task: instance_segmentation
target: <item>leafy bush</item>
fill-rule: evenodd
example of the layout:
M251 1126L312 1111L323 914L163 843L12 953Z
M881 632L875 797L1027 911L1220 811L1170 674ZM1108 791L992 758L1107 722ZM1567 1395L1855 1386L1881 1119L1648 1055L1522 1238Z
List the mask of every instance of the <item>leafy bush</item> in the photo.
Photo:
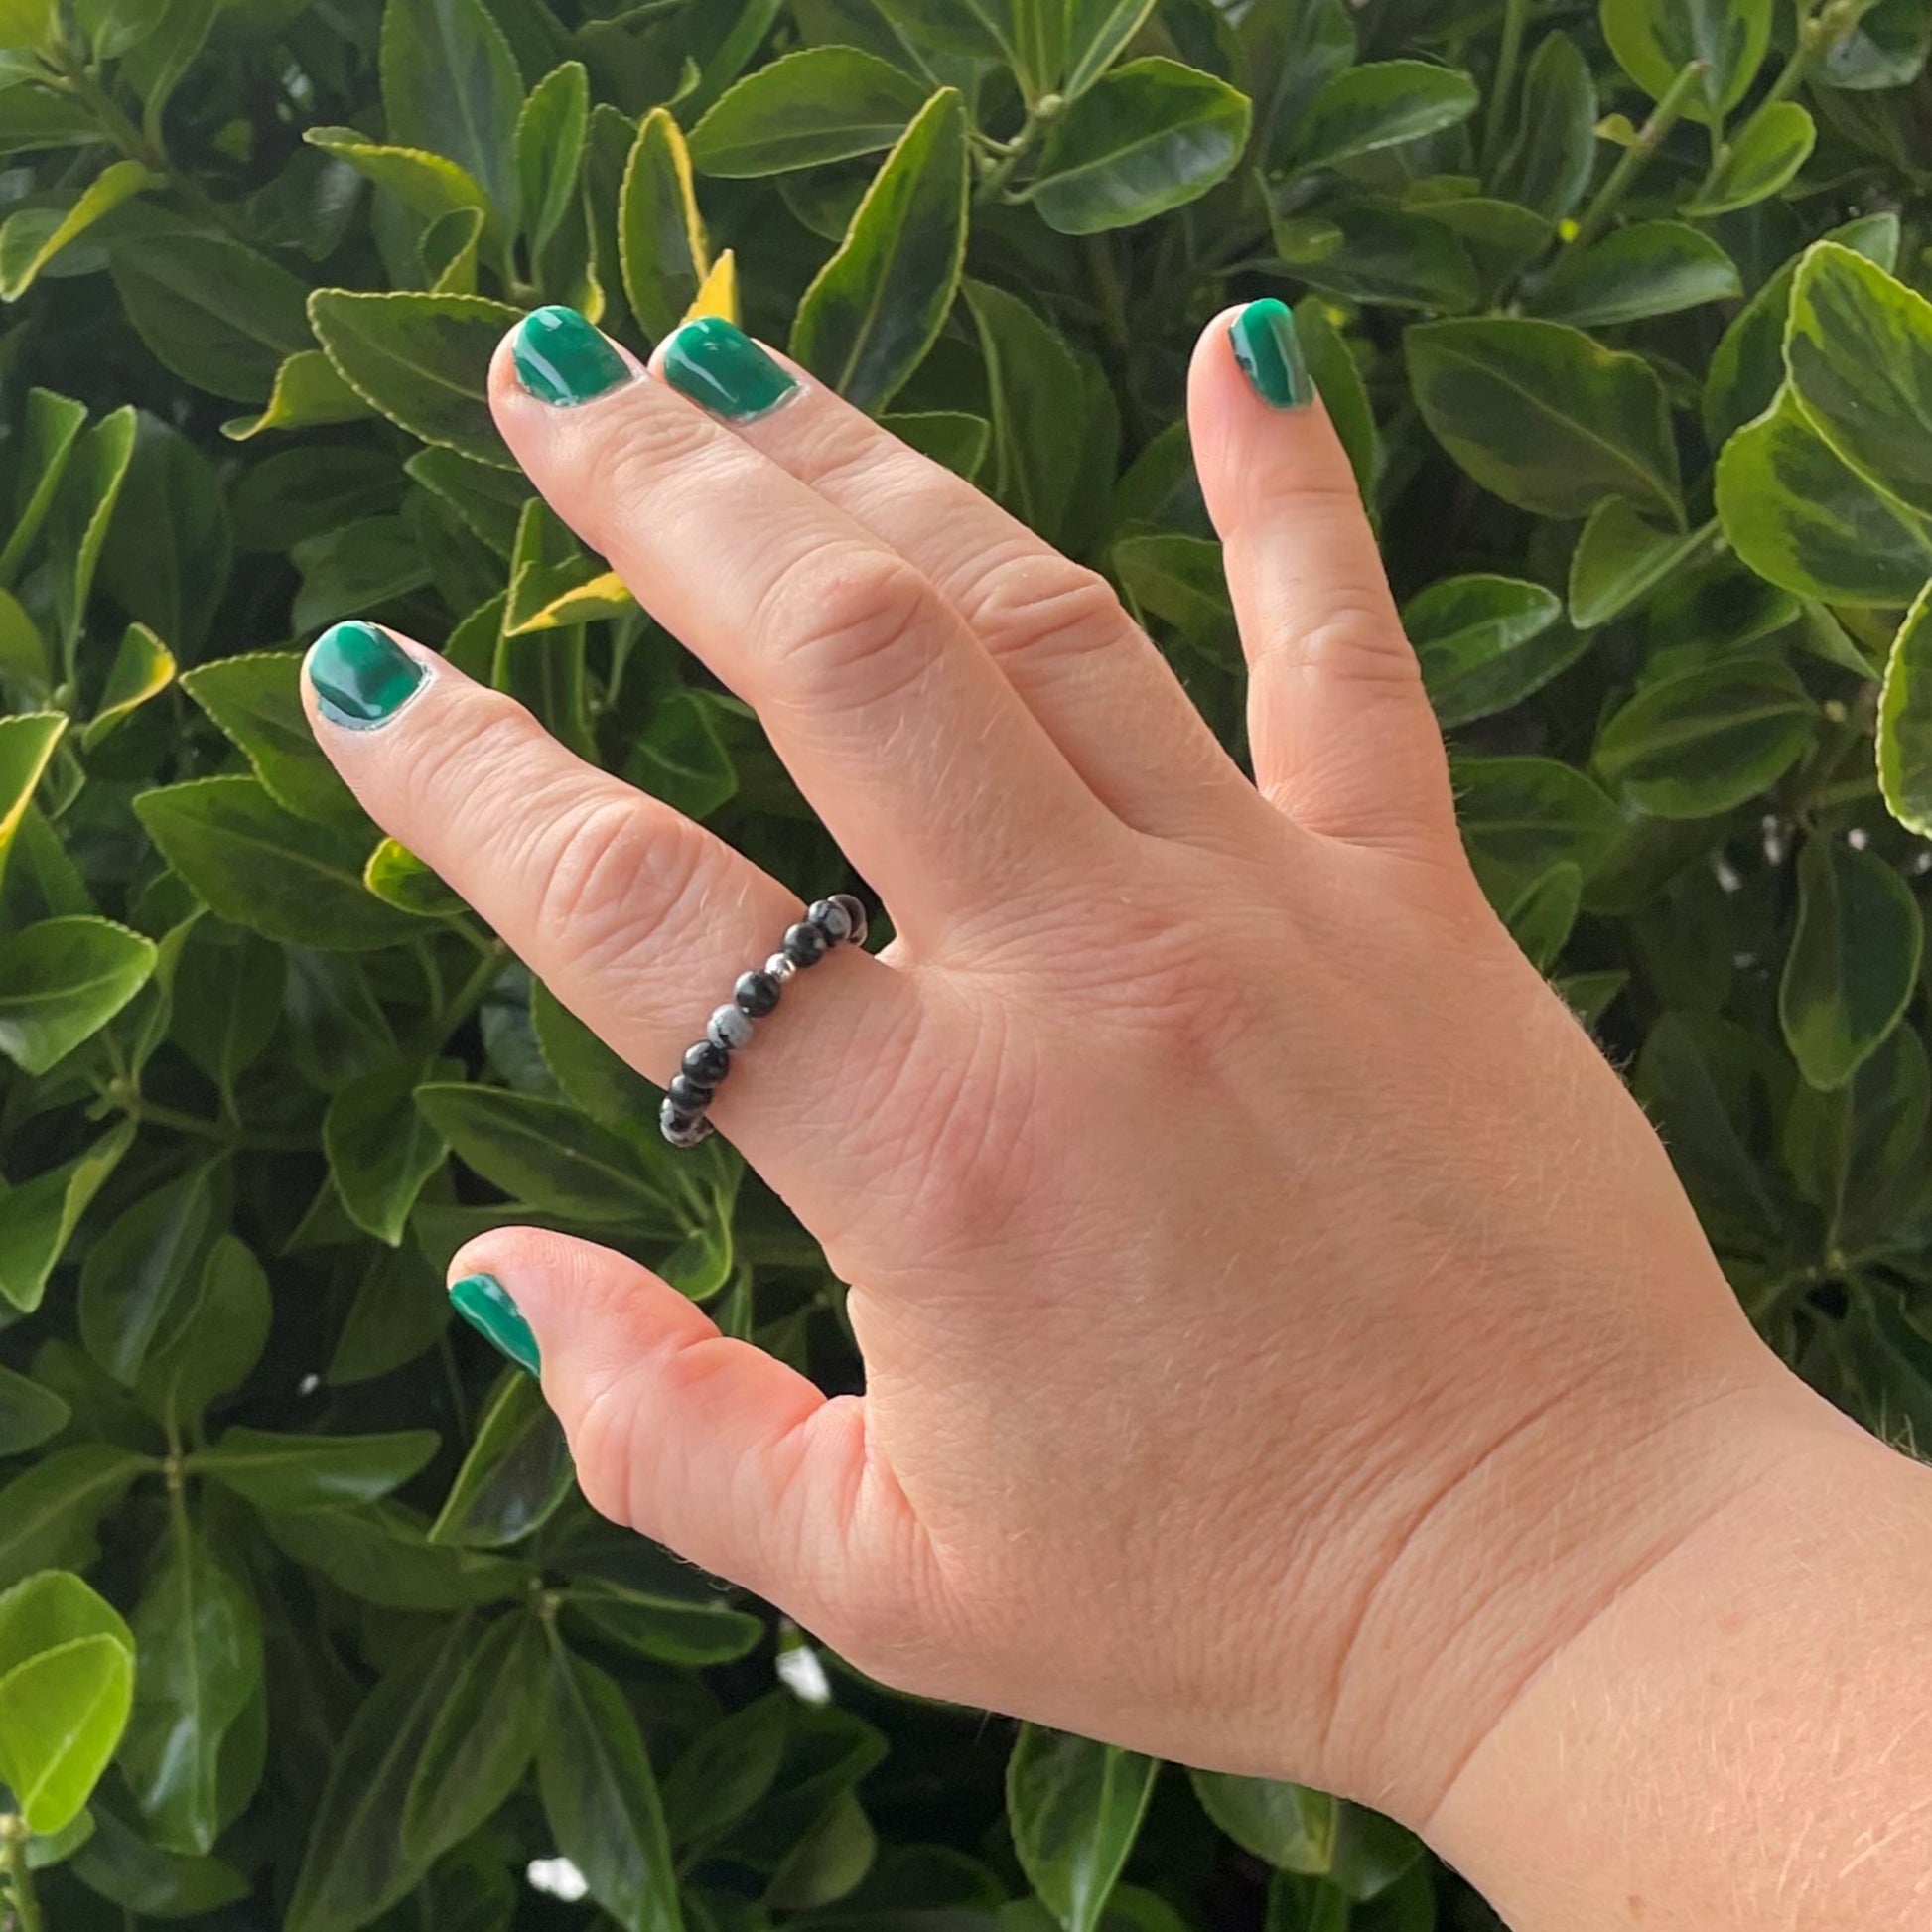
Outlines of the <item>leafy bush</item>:
M483 406L485 358L519 308L570 301L641 350L695 305L732 311L1117 581L1231 745L1240 734L1241 664L1177 411L1193 334L1226 301L1285 288L1374 514L1455 760L1469 851L1517 938L1635 1076L1743 1301L1777 1348L1852 1413L1895 1436L1932 1432L1932 1202L1919 902L1932 805L1932 309L1926 305L1927 0L0 0L2 490L12 511L0 554L1 1587L0 1698L0 1860L20 1923L453 1927L1006 1927L1409 1931L1491 1922L1402 1832L1314 1792L1205 1775L882 1693L777 1619L589 1515L537 1391L449 1324L440 1270L463 1237L511 1217L582 1230L639 1254L745 1333L834 1386L858 1377L840 1293L814 1245L724 1148L672 1160L652 1136L653 1096L355 805L311 745L296 703L297 649L336 617L384 617L525 700L558 735L817 893L838 865L759 731L528 494ZM69 1762L51 1763L60 1697L94 1713Z

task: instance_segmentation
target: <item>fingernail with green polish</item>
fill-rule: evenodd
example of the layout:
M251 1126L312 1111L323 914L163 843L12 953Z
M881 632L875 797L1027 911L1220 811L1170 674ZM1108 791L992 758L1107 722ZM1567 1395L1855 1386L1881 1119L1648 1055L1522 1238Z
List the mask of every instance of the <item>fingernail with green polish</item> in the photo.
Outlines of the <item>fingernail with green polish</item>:
M1258 396L1277 409L1298 409L1310 405L1317 394L1309 370L1292 310L1278 299L1268 298L1250 303L1232 322L1230 332L1235 357Z
M495 1277L480 1273L460 1279L448 1291L456 1311L509 1359L533 1375L540 1373L540 1356L536 1338L511 1297Z
M320 710L334 725L366 731L386 724L425 683L426 667L379 627L358 621L336 623L313 645L307 660L307 675L317 695Z
M676 390L718 415L736 422L764 414L797 390L796 379L749 337L722 317L703 317L684 324L668 341L662 366L665 378Z
M512 363L519 384L532 396L554 406L572 406L591 401L630 378L631 368L607 339L586 318L570 307L553 305L529 313L517 327L512 346Z

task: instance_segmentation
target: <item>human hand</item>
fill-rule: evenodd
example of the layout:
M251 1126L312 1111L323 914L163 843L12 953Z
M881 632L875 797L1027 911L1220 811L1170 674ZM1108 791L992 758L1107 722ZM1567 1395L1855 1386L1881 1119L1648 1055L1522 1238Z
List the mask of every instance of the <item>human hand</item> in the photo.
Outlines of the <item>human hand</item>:
M587 1497L605 1512L759 1592L879 1678L1215 1768L1316 1781L1425 1821L1523 1686L1624 1590L1836 1423L1761 1350L1734 1305L1655 1136L1607 1063L1492 916L1460 852L1445 754L1339 445L1297 367L1278 304L1209 327L1191 376L1194 450L1251 666L1252 784L1225 756L1102 579L1061 559L969 487L716 323L673 337L647 377L566 312L542 312L498 354L490 389L501 432L549 502L722 681L753 704L806 796L891 912L897 938L878 958L845 947L795 981L716 1096L716 1122L825 1245L866 1362L867 1394L829 1400L629 1260L548 1232L501 1230L470 1244L452 1273L494 1278L530 1329ZM644 1074L666 1081L716 1006L800 913L793 895L696 825L576 759L506 698L358 626L310 657L317 737L374 817L477 906L569 1008Z

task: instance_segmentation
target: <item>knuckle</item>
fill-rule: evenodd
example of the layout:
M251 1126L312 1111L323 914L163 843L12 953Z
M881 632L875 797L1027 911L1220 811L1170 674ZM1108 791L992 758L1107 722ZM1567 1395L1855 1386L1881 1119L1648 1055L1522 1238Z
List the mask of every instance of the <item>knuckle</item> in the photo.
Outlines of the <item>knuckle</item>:
M765 604L763 653L802 700L819 704L868 703L894 695L920 675L926 658L926 639L939 615L933 589L915 569L893 553L838 539L809 551L783 571Z
M1364 594L1332 601L1320 610L1278 625L1263 646L1256 665L1296 672L1310 680L1381 688L1406 693L1420 690L1420 671L1416 657L1386 602Z
M1114 645L1132 624L1115 588L1097 572L1054 556L1026 556L1000 566L989 577L984 590L967 615L996 652L1019 651L1042 655L1071 655Z
M620 791L600 790L552 819L532 854L535 941L545 954L565 949L576 966L593 972L648 944L675 949L680 929L692 923L705 870L704 846L692 827Z

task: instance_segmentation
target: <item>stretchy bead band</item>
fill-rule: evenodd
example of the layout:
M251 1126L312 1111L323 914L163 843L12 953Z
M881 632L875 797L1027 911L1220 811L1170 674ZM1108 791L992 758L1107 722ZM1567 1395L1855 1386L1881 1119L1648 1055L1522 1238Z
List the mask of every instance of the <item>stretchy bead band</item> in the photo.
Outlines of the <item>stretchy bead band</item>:
M815 965L840 943L863 943L868 931L867 913L861 901L845 893L811 903L803 919L786 930L779 949L761 967L746 972L737 980L732 1001L713 1012L703 1037L686 1051L660 1110L660 1126L665 1139L677 1148L696 1147L716 1131L707 1114L717 1088L730 1072L733 1054L752 1040L755 1023L776 1010L784 984L800 971Z

